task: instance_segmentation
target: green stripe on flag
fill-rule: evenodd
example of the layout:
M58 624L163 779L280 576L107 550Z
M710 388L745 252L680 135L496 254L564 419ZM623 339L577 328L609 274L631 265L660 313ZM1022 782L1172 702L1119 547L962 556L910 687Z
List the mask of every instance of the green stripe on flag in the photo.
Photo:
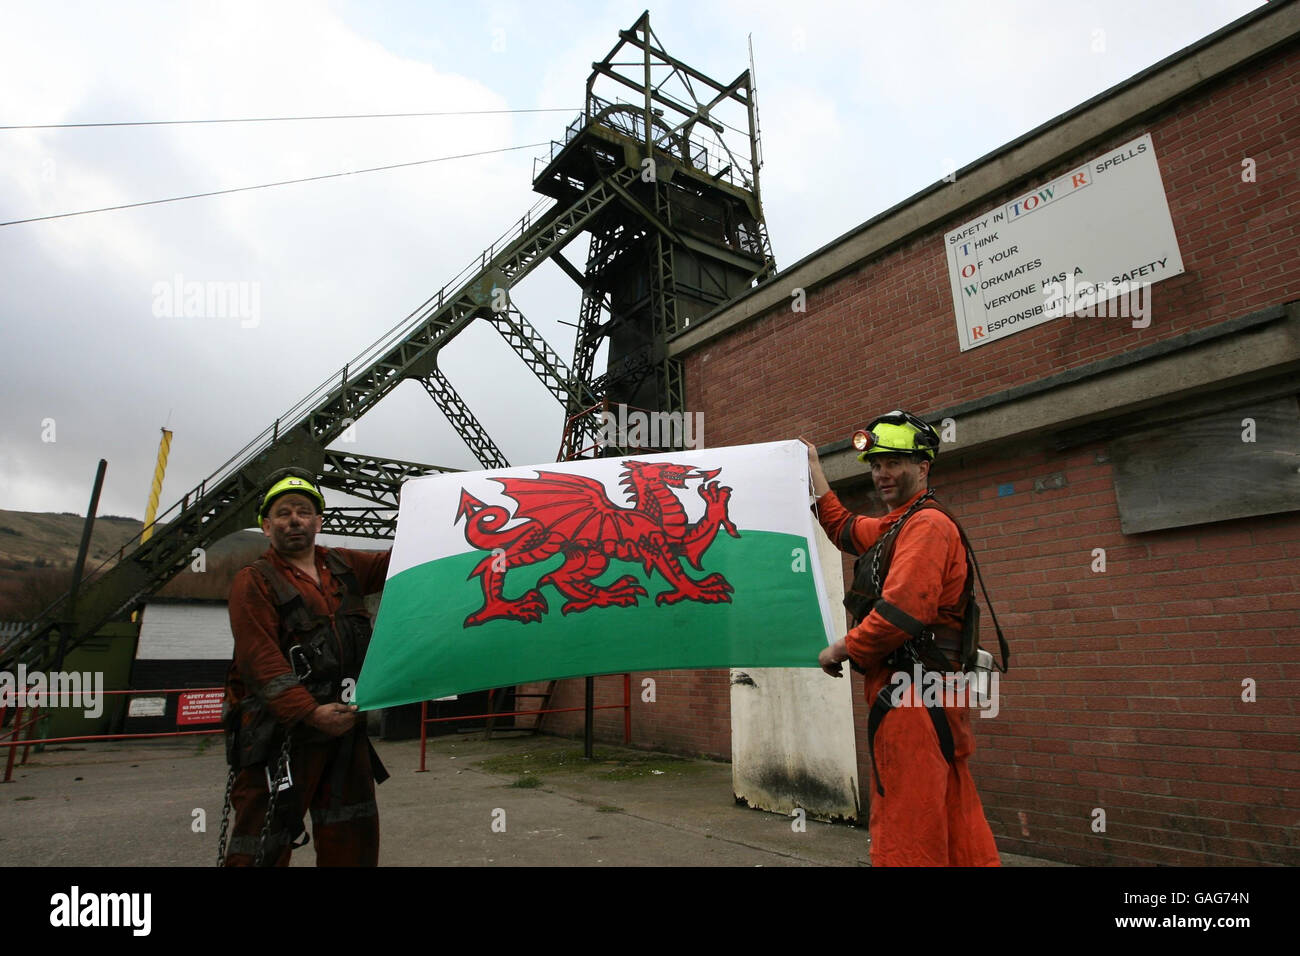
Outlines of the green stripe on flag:
M357 687L357 704L364 710L544 679L663 669L814 666L826 642L807 539L795 535L744 530L738 540L721 533L706 553L703 570L686 569L695 581L717 571L734 587L730 603L711 604L688 600L657 607L654 596L674 589L656 570L648 575L641 564L614 560L595 584L605 587L624 575L633 574L648 592L635 607L593 608L565 616L560 612L566 598L552 586L542 588L549 607L539 623L496 620L466 629L464 620L484 605L481 581L468 575L486 553L477 551L419 565L394 576L386 584L374 634ZM505 578L505 598L517 599L563 562L558 554L544 563L509 570Z

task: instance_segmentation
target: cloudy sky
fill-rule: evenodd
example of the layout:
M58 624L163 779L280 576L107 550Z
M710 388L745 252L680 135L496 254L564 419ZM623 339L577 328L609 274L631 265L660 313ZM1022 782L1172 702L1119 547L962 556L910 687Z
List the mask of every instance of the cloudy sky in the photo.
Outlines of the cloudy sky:
M0 226L0 352L5 414L0 430L0 509L84 512L98 458L110 461L100 514L143 516L161 426L175 430L162 504L164 510L285 411L409 314L535 203L530 183L538 148L93 215ZM451 117L0 131L0 222L549 141L581 110L586 75L644 9L640 4L584 2L33 2L0 2L0 126L458 110L560 110ZM676 0L653 7L651 26L671 54L726 82L745 68L752 34L764 146L763 197L777 264L785 267L927 185L1261 5L1253 0L1116 0L765 4ZM513 464L554 460L560 438L561 408L486 326L469 330L443 352L439 363ZM476 462L420 385L408 381L356 425L355 451L466 468ZM515 303L568 361L579 292L557 267L547 263L512 292ZM160 289L177 282L244 282L248 307L231 317L189 317L160 299Z

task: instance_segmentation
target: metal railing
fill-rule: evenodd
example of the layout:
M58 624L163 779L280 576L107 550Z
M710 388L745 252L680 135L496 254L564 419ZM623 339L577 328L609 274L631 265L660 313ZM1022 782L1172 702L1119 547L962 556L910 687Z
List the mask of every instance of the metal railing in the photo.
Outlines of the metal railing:
M624 702L620 704L597 705L560 708L542 708L504 712L491 712L491 696L489 698L489 713L432 718L428 717L428 700L421 702L420 766L416 772L427 772L426 760L428 725L439 723L448 723L470 720L484 720L491 721L497 718L528 716L537 717L539 723L543 715L555 713L585 712L589 714L596 710L620 709L624 711L624 743L629 744L631 740L631 674L622 674ZM533 727L508 728L533 732ZM495 689L489 691L490 696L495 694Z
M739 188L752 189L752 173L749 163L728 152L719 139L709 140L694 133L685 139L678 134L670 134L670 128L655 127L652 122L652 139L655 147L680 158L678 146L684 143L689 165L717 179L722 179ZM611 101L592 95L589 111L580 113L566 128L562 140L551 140L547 157L536 157L534 161L534 181L537 177L537 164L549 165L574 139L590 126L599 125L619 133L641 143L645 141L643 107L620 99ZM629 107L630 111L611 114L599 120L586 118L615 106ZM675 135L677 143L667 141L668 135Z
M215 729L122 734L95 734L40 738L29 735L26 739L20 739L21 730L35 725L40 719L40 704L28 708L23 704L16 704L12 730L6 736L12 739L0 739L0 747L8 748L5 774L2 782L11 782L16 748L24 748L20 765L26 765L30 747L54 743L81 742L211 735L224 733L222 728ZM183 688L101 691L105 695L128 695L141 696L179 694L201 694L224 693L224 688ZM0 727L3 727L8 708L8 704L0 704ZM32 711L32 715L24 724L23 719L24 710ZM62 690L57 695L61 697L75 692Z

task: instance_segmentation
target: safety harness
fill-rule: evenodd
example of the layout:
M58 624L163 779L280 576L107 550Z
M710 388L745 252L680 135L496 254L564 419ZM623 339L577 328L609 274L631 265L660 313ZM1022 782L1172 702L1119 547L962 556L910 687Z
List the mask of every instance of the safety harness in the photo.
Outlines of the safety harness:
M274 716L268 701L294 686L302 685L319 704L341 701L344 680L357 678L371 637L371 624L358 581L350 566L332 551L326 551L325 562L332 575L345 586L341 603L333 614L317 615L309 611L300 592L267 558L260 558L252 564L269 586L278 613L280 646L293 670L252 688L240 702L226 705L225 724L229 770L217 865L224 865L229 811L234 780L240 770L265 766L274 754L275 768L266 767L270 796L254 864L261 867L273 830L284 834L294 849L310 842L303 823L302 809L293 791L290 764L292 752L302 745L337 742L332 761L327 816L341 816L343 786L358 733L364 738L376 783L382 783L389 776L367 736L364 721L359 720L348 732L336 738L306 725L286 728Z
M979 610L973 589L977 578L994 621L1002 662L999 669L1005 673L1009 662L1009 649L989 599L970 543L958 520L934 498L934 491L928 490L911 504L893 525L855 563L854 578L843 602L854 628L873 611L910 637L883 661L890 670L891 680L879 690L868 714L867 730L869 754L878 795L885 795L874 753L875 735L885 715L896 705L891 692L894 686L893 676L919 664L922 671L948 673L955 659L966 674L976 670L980 652L978 633ZM964 622L961 630L921 622L882 597L899 531L911 516L923 509L939 510L955 524L966 552L968 567L961 597L952 612ZM941 705L926 703L922 702L934 726L942 754L949 765L955 764L955 745L948 719ZM852 538L852 520L843 526L839 542L841 549L853 554L857 550ZM850 659L852 669L862 670Z

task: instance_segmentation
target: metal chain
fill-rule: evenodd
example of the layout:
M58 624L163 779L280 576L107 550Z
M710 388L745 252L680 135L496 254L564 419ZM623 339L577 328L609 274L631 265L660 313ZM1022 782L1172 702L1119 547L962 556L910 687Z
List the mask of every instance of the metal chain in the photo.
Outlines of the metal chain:
M223 867L225 863L227 840L233 783L236 777L236 772L232 766L229 770L225 793L221 821L219 844L217 858L217 867Z
M276 764L276 771L273 777L268 803L254 864L255 868L263 866L266 845L272 826L280 785L287 774L289 763L289 755L292 733L287 733Z
M877 595L882 594L883 586L879 576L879 567L880 557L887 542L895 535L906 520L928 500L934 497L934 490L927 490L925 494L916 500L913 504L890 528L877 542L872 550L871 577L874 590Z
M879 560L886 541L895 536L905 521L927 501L934 497L934 490L927 489L926 493L916 500L913 504L891 527L879 540L873 551L873 557L871 569L874 592L879 595L883 593L883 585L879 577ZM920 664L925 667L916 646L916 638L908 638L901 647L913 662Z

